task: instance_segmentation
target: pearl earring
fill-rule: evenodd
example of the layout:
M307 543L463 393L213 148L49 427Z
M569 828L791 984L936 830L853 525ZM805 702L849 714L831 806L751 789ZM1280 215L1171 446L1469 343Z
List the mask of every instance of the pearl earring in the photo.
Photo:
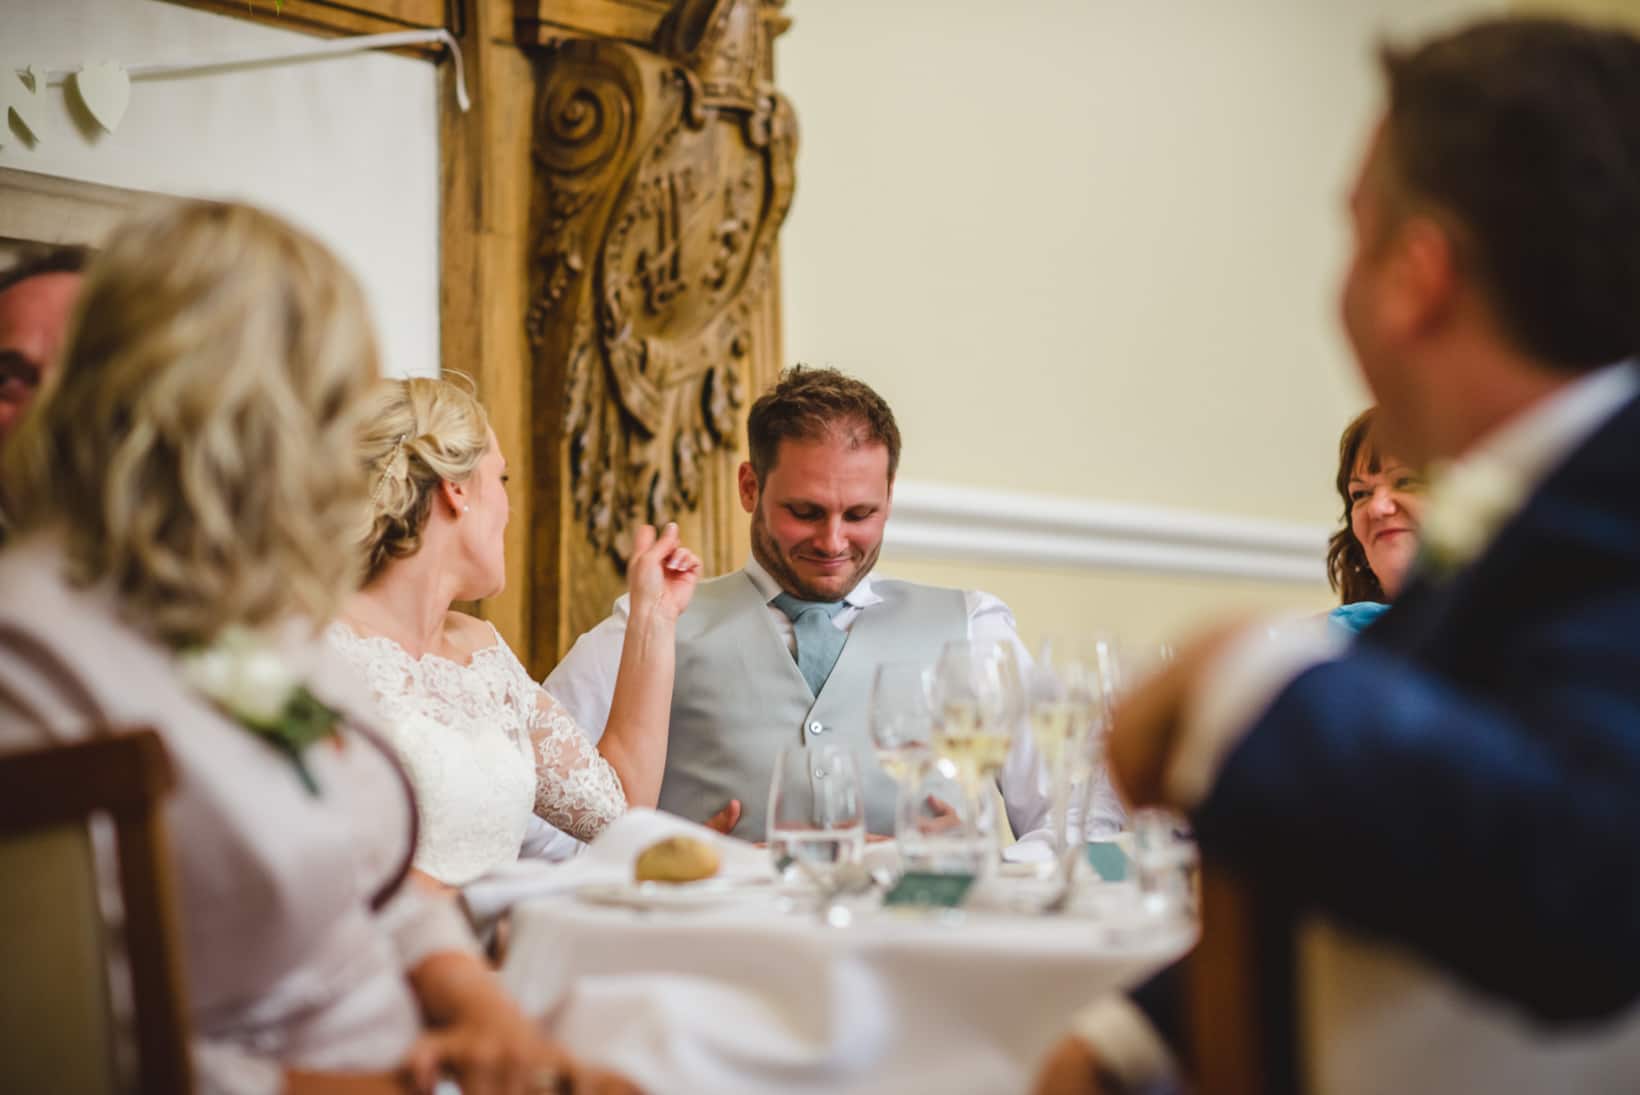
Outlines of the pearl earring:
M470 505L464 504L462 508L464 513L466 512L470 512Z

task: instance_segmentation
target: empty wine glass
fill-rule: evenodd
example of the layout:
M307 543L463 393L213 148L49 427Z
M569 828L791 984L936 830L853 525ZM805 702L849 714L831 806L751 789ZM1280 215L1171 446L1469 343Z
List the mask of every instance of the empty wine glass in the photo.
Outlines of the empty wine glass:
M1028 669L1026 691L1033 739L1047 772L1052 793L1053 812L1051 821L1058 858L1063 864L1068 847L1082 844L1079 788L1086 784L1095 765L1093 738L1102 721L1104 702L1100 675L1074 642L1049 639L1042 644Z
M835 891L843 872L863 863L865 839L864 798L852 751L834 744L793 744L785 746L776 758L768 803L767 839L776 870L786 882L810 881L826 896Z
M1133 861L1142 911L1152 921L1163 925L1192 919L1196 912L1198 854L1186 820L1174 812L1158 808L1145 808L1136 812L1132 820L1133 836Z
M977 831L974 823L975 801L962 781L956 778L954 765L930 763L922 766L904 784L898 803L895 835L901 871L912 872L978 874L981 862L986 853L986 845L975 837Z

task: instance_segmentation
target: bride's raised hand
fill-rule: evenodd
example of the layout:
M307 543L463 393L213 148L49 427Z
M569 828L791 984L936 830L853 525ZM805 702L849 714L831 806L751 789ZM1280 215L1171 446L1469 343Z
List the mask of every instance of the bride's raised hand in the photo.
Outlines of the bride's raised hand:
M632 610L635 614L653 608L675 621L687 607L703 569L697 556L681 544L677 525L670 522L658 536L651 525L640 526L635 532L633 552L627 574Z

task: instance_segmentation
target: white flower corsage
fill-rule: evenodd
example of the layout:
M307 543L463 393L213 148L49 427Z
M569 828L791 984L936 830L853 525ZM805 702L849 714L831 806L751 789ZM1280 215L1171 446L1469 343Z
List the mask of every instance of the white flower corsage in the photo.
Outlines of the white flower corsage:
M1420 532L1424 552L1440 571L1450 572L1467 565L1489 544L1503 523L1518 511L1524 500L1524 491L1520 478L1496 463L1482 460L1448 466L1434 471Z
M341 716L311 693L301 678L292 672L279 652L254 632L241 628L228 628L213 644L184 651L179 655L179 669L183 680L236 720L288 756L309 792L318 794L318 786L304 760L304 751L309 745L332 734Z

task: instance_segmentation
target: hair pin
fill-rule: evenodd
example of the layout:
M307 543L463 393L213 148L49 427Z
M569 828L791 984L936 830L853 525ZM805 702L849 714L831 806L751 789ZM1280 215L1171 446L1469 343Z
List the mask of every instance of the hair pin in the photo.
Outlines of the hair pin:
M408 439L408 434L401 434L396 438L392 448L383 462L381 473L370 497L371 506L375 506L383 489L384 489L394 461Z

